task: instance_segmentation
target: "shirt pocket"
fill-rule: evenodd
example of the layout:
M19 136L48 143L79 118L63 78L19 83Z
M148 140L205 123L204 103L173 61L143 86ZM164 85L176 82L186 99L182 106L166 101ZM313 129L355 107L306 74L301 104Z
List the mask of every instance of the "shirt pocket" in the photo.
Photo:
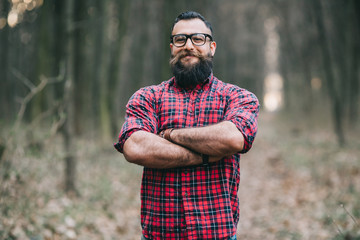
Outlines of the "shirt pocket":
M200 107L200 109L198 117L198 126L205 126L213 124L220 122L224 120L225 110L224 105L220 103L218 104L212 104L214 105L210 107L204 106L205 107Z

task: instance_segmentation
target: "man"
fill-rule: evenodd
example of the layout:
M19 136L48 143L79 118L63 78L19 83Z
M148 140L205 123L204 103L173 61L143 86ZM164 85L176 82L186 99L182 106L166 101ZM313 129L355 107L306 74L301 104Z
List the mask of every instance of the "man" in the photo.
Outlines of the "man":
M236 239L236 229L239 218L239 206L237 194L240 178L240 153L245 153L250 149L257 131L257 118L259 105L255 95L234 85L223 83L212 74L212 61L216 48L216 44L212 36L212 26L197 12L184 12L177 17L173 26L170 45L171 53L170 63L174 77L158 85L142 88L133 95L127 104L126 119L119 136L119 141L115 146L117 150L123 153L127 161L144 166L141 190L141 220L143 239Z

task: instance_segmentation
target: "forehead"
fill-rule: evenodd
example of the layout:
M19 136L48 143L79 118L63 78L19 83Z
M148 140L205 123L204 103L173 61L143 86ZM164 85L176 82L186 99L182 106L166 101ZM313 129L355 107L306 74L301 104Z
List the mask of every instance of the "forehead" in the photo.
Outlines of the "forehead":
M211 34L211 33L210 29L208 29L203 21L199 19L191 19L187 20L181 20L175 24L174 29L173 27L172 35L179 34L185 34L200 33L204 33Z

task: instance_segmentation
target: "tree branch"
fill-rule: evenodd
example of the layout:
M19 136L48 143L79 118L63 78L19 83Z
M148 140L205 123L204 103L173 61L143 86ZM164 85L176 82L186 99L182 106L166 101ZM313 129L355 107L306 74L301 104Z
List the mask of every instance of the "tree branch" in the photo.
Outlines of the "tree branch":
M58 76L48 78L43 75L40 76L40 83L36 86L27 78L25 76L15 69L13 69L13 74L19 78L30 90L30 92L21 100L20 105L21 103L17 116L13 129L13 130L18 129L19 125L23 118L26 108L28 104L33 98L36 95L40 92L49 84L57 83L62 81L64 80L65 72L65 68L64 63L60 64L60 71Z

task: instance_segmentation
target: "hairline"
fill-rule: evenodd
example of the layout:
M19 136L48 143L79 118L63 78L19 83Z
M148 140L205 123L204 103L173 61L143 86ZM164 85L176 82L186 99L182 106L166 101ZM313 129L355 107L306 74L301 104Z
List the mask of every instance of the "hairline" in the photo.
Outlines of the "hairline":
M173 31L176 24L181 21L187 21L194 20L198 19L202 21L206 27L207 28L210 30L210 34L212 37L213 33L213 30L210 22L207 21L201 14L196 12L188 11L189 12L184 12L179 15L175 20L171 28L171 35ZM189 15L186 15L187 14Z
M182 21L190 21L198 19L199 18L195 18L191 19L182 19L175 23L173 29L172 27L171 36L174 34L172 34L176 24ZM213 36L211 29L206 26L206 24L204 24L206 27L206 29L210 30L209 33L207 33L207 31L202 32L198 32L200 33L209 34L212 38L212 34ZM200 18L199 20L201 20Z

